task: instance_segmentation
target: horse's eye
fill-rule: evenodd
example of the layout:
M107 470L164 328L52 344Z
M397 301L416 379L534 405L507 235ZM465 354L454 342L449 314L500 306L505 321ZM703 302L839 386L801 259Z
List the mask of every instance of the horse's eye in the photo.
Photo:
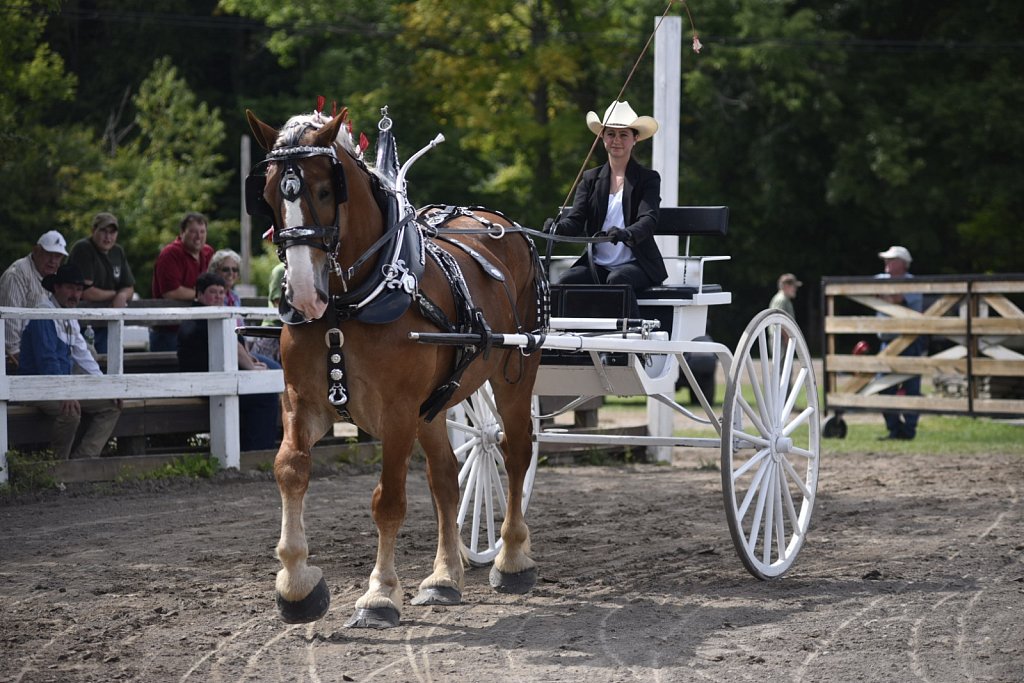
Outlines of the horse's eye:
M318 193L318 200L324 201L331 197L331 191L328 189L321 189Z

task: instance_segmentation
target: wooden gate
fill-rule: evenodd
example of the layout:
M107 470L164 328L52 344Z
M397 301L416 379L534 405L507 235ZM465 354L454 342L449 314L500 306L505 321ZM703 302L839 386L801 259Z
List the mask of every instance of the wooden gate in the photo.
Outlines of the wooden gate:
M871 278L823 278L825 403L827 409L895 410L987 416L1024 416L1024 274L1002 275L925 276L898 280ZM925 384L931 378L934 391L921 396L884 395L877 393L919 374ZM918 293L924 296L923 313L889 302L888 296ZM928 340L926 355L899 355L923 336ZM863 340L872 351L863 354L856 344ZM889 341L879 352L882 337Z

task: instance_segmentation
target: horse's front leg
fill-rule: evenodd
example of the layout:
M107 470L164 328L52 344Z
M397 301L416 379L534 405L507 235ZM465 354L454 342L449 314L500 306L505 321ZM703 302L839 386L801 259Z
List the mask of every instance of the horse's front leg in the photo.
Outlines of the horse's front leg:
M372 498L372 516L378 530L378 546L376 563L370 577L368 590L357 600L352 618L346 623L346 627L373 628L391 628L399 625L402 601L402 590L395 566L395 549L397 536L406 514L407 505L406 492L406 478L409 458L415 437L414 423L400 425L386 423L380 431L383 463L381 476Z
M449 441L446 422L443 413L430 423L420 423L419 440L427 455L427 476L434 502L438 526L438 544L432 574L421 582L419 591L412 601L412 605L455 605L461 603L464 574L464 568L457 523L457 510L459 497L458 466Z
M288 623L306 623L318 620L326 614L330 601L330 594L319 567L307 565L308 551L303 519L304 499L309 483L311 464L310 449L315 440L308 434L310 427L297 424L296 412L286 410L284 439L275 459L274 470L282 501L281 535L276 550L283 567L278 573L276 581L277 603L282 620ZM296 432L307 432L304 436L300 435L296 446Z

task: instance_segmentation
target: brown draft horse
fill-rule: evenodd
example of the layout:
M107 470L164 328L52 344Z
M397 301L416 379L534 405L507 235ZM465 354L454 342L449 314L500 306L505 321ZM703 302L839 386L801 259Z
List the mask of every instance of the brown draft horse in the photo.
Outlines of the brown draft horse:
M279 131L246 112L256 141L269 153L261 192L275 223L275 240L286 263L286 299L292 318L281 333L281 354L286 388L282 399L284 436L273 466L282 501L282 528L276 553L283 566L276 578L277 603L282 619L289 623L313 622L326 614L330 595L320 569L307 564L308 548L303 519L303 503L310 479L311 448L337 421L339 399L353 422L382 443L382 472L372 497L372 516L379 533L376 561L365 594L358 599L349 626L383 628L399 625L403 591L395 566L396 537L407 511L405 484L413 443L418 439L427 457L427 477L436 511L438 542L432 573L422 581L412 605L460 604L464 578L464 559L456 519L459 493L457 461L450 445L443 411L431 421L420 410L435 389L450 381L460 348L412 343L409 332L439 330L414 303L392 322L365 322L354 307L344 316L333 315L335 297L353 292L381 277L380 257L392 247L386 236L390 227L380 200L380 180L363 164L344 123L346 112L332 118L318 113L294 117ZM504 454L508 476L507 508L501 531L502 546L489 580L497 591L526 593L535 585L536 569L521 508L523 480L531 460L531 396L540 355L495 348L474 358L443 403L444 409L465 399L489 379L504 427ZM453 242L422 237L451 256L463 275L473 302L494 332L513 332L543 320L536 280L544 277L526 235L459 234ZM451 322L460 315L452 286L435 258L421 259L421 272L410 288L436 305ZM502 281L487 273L464 246L470 247L500 271ZM472 217L461 217L445 227L482 228ZM409 276L383 286L385 293L410 284ZM482 214L499 227L512 225L500 215ZM341 347L343 363L329 357ZM348 383L339 390L336 370Z

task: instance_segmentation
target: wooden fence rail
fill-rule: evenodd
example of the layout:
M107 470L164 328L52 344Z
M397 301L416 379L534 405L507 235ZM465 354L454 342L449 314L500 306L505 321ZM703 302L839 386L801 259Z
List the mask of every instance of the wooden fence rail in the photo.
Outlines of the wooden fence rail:
M896 410L988 416L1024 416L1024 274L933 276L896 280L873 278L823 278L825 410L829 409ZM878 393L916 375L932 379L936 392L925 396L882 395ZM920 292L924 297L923 313L889 302L887 296ZM874 354L853 354L855 342L865 340L873 348L879 348L882 334L888 341L886 347ZM899 355L924 335L928 342L928 353L920 356Z
M267 307L172 307L109 309L89 308L66 309L14 308L0 307L0 339L8 319L76 319L82 321L102 321L108 323L108 349L105 375L35 376L8 375L5 368L0 365L0 483L6 482L8 477L6 454L8 450L8 403L47 400L56 396L69 399L131 399L209 397L210 451L224 467L238 468L240 462L238 397L245 394L280 393L285 388L281 370L238 371L235 328L237 318L258 319L276 316L276 311ZM123 341L125 322L148 324L176 324L188 319L206 319L210 328L210 373L125 373Z

